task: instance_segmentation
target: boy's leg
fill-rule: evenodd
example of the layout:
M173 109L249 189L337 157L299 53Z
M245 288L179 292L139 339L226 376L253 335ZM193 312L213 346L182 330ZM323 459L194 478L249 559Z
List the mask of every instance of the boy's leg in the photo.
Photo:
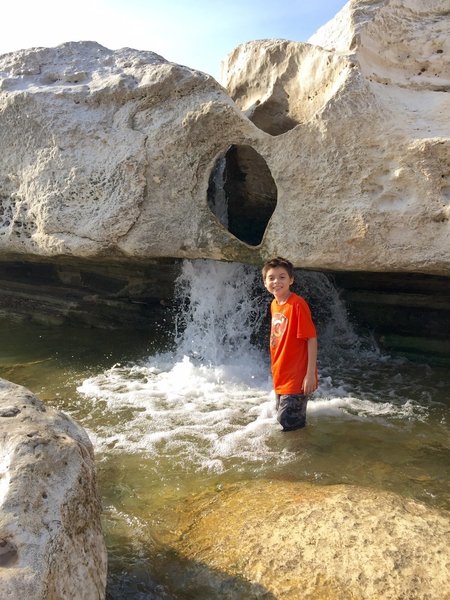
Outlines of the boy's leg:
M276 401L277 419L283 428L283 431L295 430L304 427L306 424L306 412L308 397L302 394L298 394L280 395L276 394Z

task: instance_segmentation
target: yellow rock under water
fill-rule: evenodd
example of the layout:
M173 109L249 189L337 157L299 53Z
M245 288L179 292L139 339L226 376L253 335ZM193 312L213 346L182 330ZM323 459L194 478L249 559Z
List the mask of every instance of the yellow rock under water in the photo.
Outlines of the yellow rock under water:
M211 594L221 593L221 598L243 598L241 593L226 592L226 583L236 579L249 582L247 598L264 598L289 600L322 599L336 600L391 599L444 600L450 598L450 515L409 499L388 492L344 485L325 486L279 481L256 481L231 485L217 492L206 493L193 500L187 500L175 508L176 527L171 538L165 540L176 552L194 565L196 585L211 589Z

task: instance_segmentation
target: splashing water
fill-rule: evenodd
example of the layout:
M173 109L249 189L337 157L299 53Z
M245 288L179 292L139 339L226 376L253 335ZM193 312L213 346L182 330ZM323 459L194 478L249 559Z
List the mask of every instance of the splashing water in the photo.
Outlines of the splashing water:
M252 335L259 329L265 313L262 305L267 303L258 285L259 275L256 269L240 264L205 261L185 262L176 283L177 314L174 352L152 356L139 365L116 365L104 373L84 381L79 390L86 398L105 403L111 416L127 410L127 418L114 425L108 422L91 435L101 449L112 448L122 451L144 451L154 455L171 455L173 459L221 470L224 459L237 455L254 460L263 460L266 455L265 440L272 427L270 384L267 359L251 342Z
M179 309L177 316L176 356L188 355L206 364L215 365L230 362L241 365L251 359L260 359L251 343L251 338L255 331L259 330L264 314L262 307L264 299L261 294L259 282L259 275L255 269L246 265L231 263L220 263L206 260L197 262L184 262L182 271L177 280L176 293Z
M176 294L178 310L174 351L146 358L141 364L117 365L103 373L85 380L77 390L95 406L106 407L107 418L90 433L100 451L140 452L159 457L165 456L177 464L222 471L231 462L256 462L289 460L289 456L274 449L270 438L277 431L269 373L268 352L259 349L251 342L266 316L270 299L261 286L259 270L246 265L208 261L185 261L177 283ZM343 366L350 364L361 371L361 364L383 364L384 359L371 342L358 337L348 321L344 307L334 287L324 274L302 273L298 282L299 291L311 304L319 332L321 386L308 405L309 416L344 417L348 419L380 419L387 423L396 419L421 419L424 411L406 398L388 398L380 402L379 393L366 381L361 382L359 391L353 384L350 369ZM370 390L361 392L364 385Z

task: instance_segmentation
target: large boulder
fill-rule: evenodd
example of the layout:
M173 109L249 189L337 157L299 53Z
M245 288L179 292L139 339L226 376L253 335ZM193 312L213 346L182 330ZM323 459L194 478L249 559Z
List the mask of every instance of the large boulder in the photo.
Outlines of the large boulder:
M48 257L63 256L141 259L154 257L207 256L224 258L223 245L242 246L219 223L207 206L206 197L209 175L217 154L235 141L261 134L241 113L218 83L208 75L167 61L155 53L124 49L113 52L93 42L72 42L52 49L36 48L0 56L0 144L4 151L0 158L0 254L8 255Z
M68 43L56 48L25 50L0 57L0 144L5 149L0 158L0 258L33 259L68 257L135 262L159 258L207 258L259 263L269 255L284 254L300 267L346 271L419 272L440 275L450 274L449 236L450 226L450 93L450 15L443 0L424 3L413 0L353 0L308 43L268 40L242 44L223 63L223 89L211 76L170 62L153 53L126 49L112 51L92 42Z
M372 599L449 600L450 556L449 515L409 499L387 492L344 485L325 486L279 481L255 481L235 484L184 502L175 511L173 532L163 540L184 560L192 563L192 573L184 575L183 583L185 594L191 582L197 590L201 585L207 597L223 597L221 591L227 590L226 598L274 598L286 600L308 599L313 600ZM230 581L247 581L247 595L234 594Z
M447 2L439 1L424 3L413 0L351 0L333 20L312 37L309 44L275 40L265 40L244 44L233 51L223 63L223 83L236 103L255 124L275 137L268 148L268 161L278 188L278 204L267 229L263 247L265 253L291 256L296 264L321 269L380 271L414 271L448 275L450 271L450 172L448 167L450 160L450 15Z
M37 600L72 600L79 597L88 600L100 600L105 597L106 579L106 551L100 524L100 505L97 490L92 446L85 431L66 415L47 407L25 388L0 379L0 586L2 598Z

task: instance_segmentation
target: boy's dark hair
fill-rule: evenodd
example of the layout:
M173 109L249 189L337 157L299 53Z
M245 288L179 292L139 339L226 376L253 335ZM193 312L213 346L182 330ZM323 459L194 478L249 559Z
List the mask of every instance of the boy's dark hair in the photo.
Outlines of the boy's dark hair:
M264 281L268 271L268 270L272 268L280 267L284 268L287 272L290 278L294 278L294 268L292 263L288 260L284 258L280 257L276 257L267 261L263 266L262 271L262 276Z

